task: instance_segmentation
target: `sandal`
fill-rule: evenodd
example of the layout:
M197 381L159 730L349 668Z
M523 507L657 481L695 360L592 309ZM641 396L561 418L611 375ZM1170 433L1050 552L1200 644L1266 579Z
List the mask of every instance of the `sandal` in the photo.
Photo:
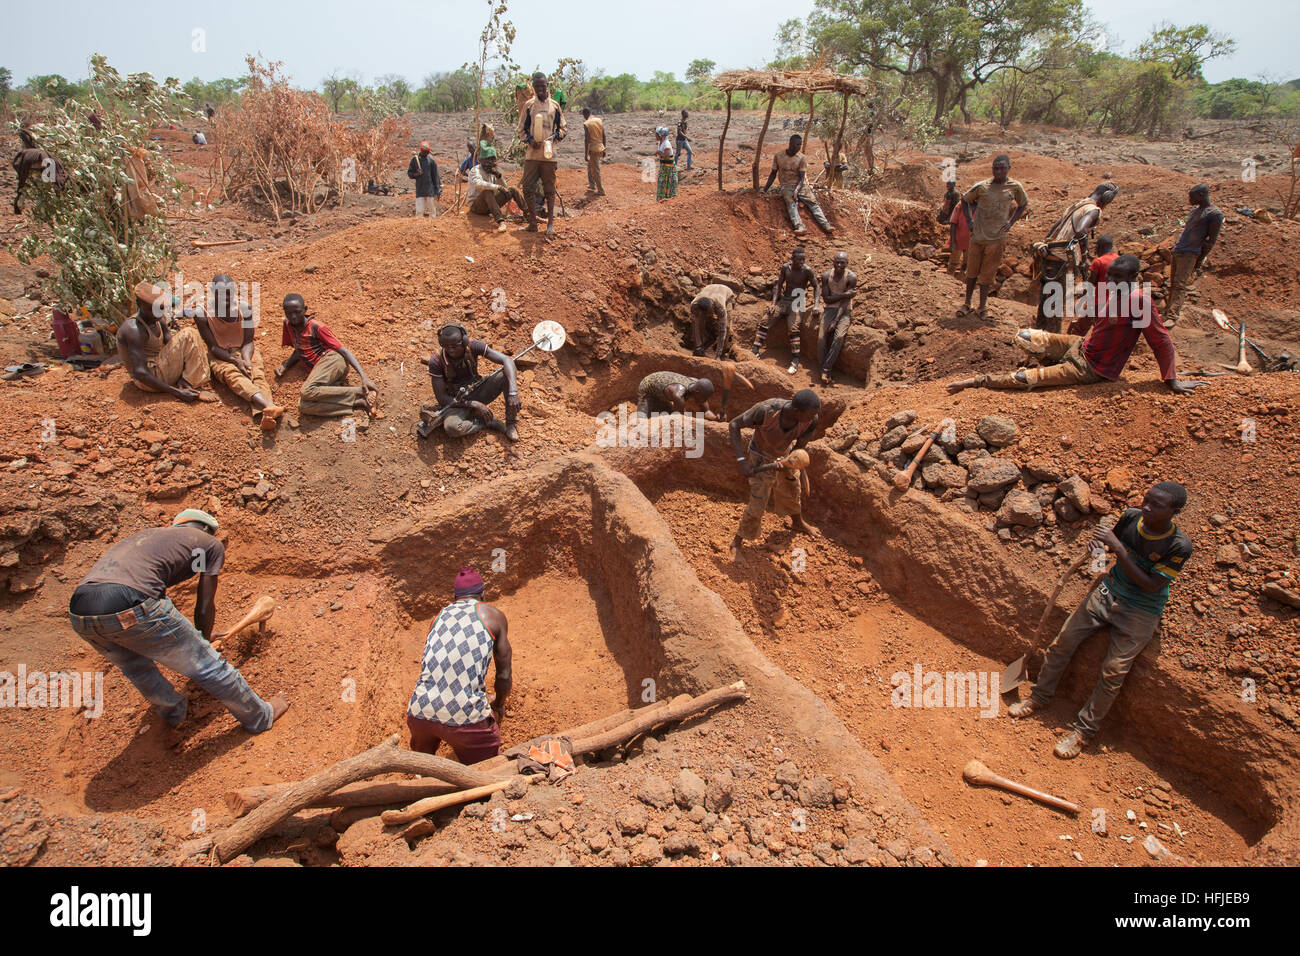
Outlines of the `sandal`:
M971 306L963 305L956 310L955 316L958 318L964 318L970 315L974 310Z

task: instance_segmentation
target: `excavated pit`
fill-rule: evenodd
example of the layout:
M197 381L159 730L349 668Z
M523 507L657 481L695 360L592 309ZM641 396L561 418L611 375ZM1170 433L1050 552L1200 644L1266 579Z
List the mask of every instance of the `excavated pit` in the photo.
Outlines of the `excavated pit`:
M1234 699L1210 695L1165 659L1140 659L1104 727L1101 743L1107 766L1099 780L1074 770L1080 763L1040 759L1090 692L1100 668L1105 635L1089 640L1077 654L1052 706L1042 717L1011 726L1003 704L989 722L974 710L899 708L891 705L892 675L914 669L996 673L1027 649L1027 637L1059 571L1038 572L1015 562L971 520L922 495L902 494L821 443L813 444L813 496L804 515L825 533L825 541L794 535L769 513L760 538L735 568L726 551L748 491L734 464L724 425L708 425L702 456L691 459L672 449L607 449L605 459L629 476L663 515L704 584L721 594L760 650L819 695L881 762L959 854L1018 863L1041 861L1032 844L1036 824L1043 851L1055 846L1064 821L1046 818L1018 825L1007 839L996 799L961 784L960 767L971 757L994 761L1007 773L1120 817L1135 805L1161 840L1199 860L1240 861L1271 834L1279 839L1289 827L1290 795L1278 784L1294 772L1292 747ZM1174 808L1142 804L1152 777L1173 782ZM1047 627L1058 628L1085 588L1077 582L1062 595ZM1113 839L1089 863L1141 863ZM796 548L807 562L807 581L790 569ZM1165 830L1176 819L1196 837ZM1148 786L1133 792L1127 783L1139 780Z

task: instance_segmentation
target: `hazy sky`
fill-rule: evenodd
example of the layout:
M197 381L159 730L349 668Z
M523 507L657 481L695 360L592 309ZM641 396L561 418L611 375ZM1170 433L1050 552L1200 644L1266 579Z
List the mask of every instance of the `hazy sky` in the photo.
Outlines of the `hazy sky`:
M243 74L246 52L281 60L298 85L315 86L333 69L358 71L367 81L386 73L404 74L415 86L426 73L457 68L473 56L487 7L485 0L228 0L224 2L187 2L183 0L127 0L123 3L80 0L7 4L0 44L0 66L9 66L18 84L35 74L58 73L74 79L84 78L90 53L103 52L120 71L209 80ZM645 79L658 69L682 75L692 58L710 58L724 68L760 66L773 55L777 24L812 10L813 0L609 0L569 4L539 0L513 0L509 15L518 29L514 58L525 68L552 68L559 56L575 56L612 74L631 72ZM1160 20L1173 16L1179 24L1204 22L1235 37L1239 48L1232 58L1208 63L1205 72L1210 81L1269 72L1280 79L1300 78L1300 59L1294 45L1300 21L1296 0L1250 0L1239 5L1208 0L1185 0L1175 8L1165 0L1090 0L1095 15L1130 49Z

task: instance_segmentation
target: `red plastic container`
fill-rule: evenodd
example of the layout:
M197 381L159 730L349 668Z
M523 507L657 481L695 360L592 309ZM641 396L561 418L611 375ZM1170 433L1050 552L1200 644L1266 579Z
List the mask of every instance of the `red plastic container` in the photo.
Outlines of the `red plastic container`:
M77 323L62 311L56 308L53 312L51 323L60 354L64 359L81 354L80 331Z

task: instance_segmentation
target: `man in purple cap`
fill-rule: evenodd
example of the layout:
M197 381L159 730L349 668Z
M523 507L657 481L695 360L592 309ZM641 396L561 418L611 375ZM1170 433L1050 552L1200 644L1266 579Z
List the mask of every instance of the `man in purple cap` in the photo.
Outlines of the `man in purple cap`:
M443 741L450 745L461 763L472 764L497 756L501 748L500 728L512 682L511 671L512 652L507 637L507 618L500 610L480 600L486 587L482 578L471 566L462 567L454 580L454 600L437 615L427 637L421 673L408 705L407 723L411 733L411 750L435 754ZM485 690L489 659L495 662L495 698L489 699Z

